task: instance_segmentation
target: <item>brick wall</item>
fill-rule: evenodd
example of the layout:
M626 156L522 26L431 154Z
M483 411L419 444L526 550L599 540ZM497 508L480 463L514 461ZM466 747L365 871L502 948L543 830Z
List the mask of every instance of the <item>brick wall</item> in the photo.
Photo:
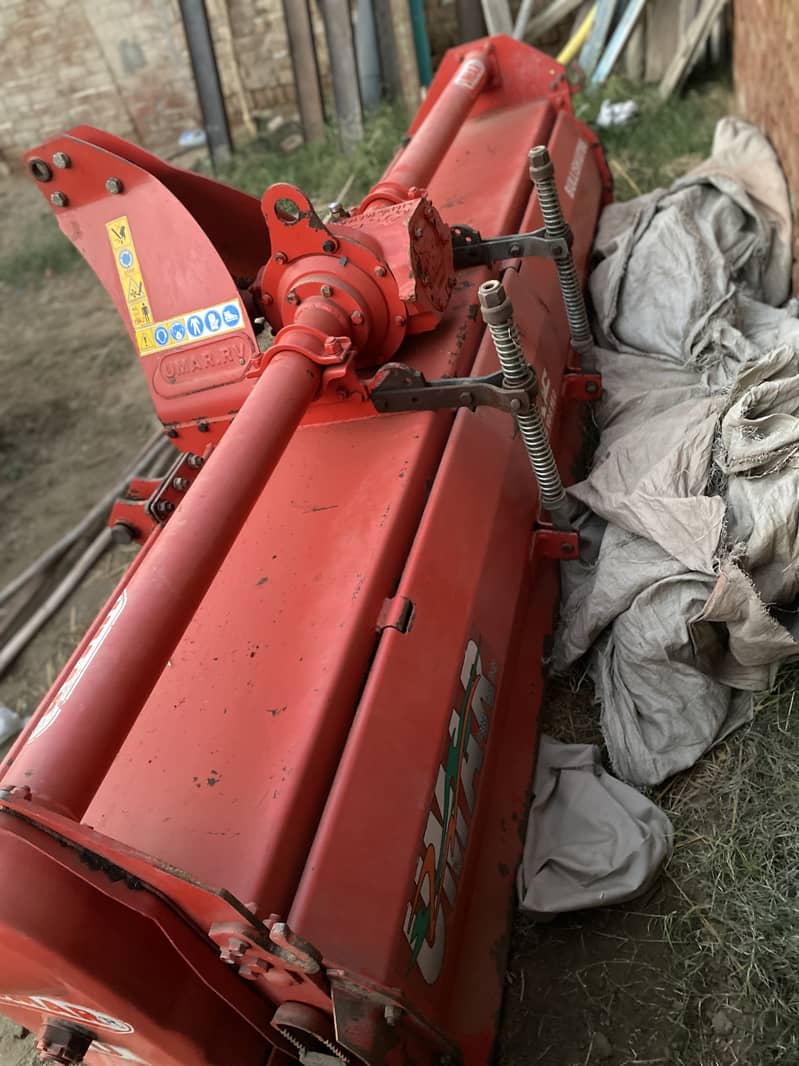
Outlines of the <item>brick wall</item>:
M74 124L89 123L134 140L159 154L175 155L180 132L200 126L200 113L177 0L0 0L0 63L3 103L0 113L0 158L14 167L22 151ZM233 131L253 132L259 113L293 112L295 103L291 61L283 21L281 0L207 0L220 72Z
M16 168L23 151L71 126L86 122L132 140L166 157L176 155L180 133L202 124L177 0L0 0L0 70L2 74L2 107L0 111L0 161ZM206 0L233 133L252 134L259 118L277 112L288 116L296 111L296 99L281 0ZM455 0L427 0L433 53L438 56L455 40ZM327 64L319 13L313 4L320 65L324 80Z
M794 284L799 287L799 213L799 119L799 82L796 76L796 51L799 40L799 4L794 0L747 0L735 4L734 25L734 70L737 107L740 113L763 128L770 138L781 159L793 197L794 213Z

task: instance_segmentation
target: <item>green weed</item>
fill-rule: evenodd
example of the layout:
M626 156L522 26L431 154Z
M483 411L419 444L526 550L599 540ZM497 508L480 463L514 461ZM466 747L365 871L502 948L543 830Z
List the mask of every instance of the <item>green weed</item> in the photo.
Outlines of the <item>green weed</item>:
M340 148L336 129L331 125L324 140L303 145L290 155L268 150L257 140L239 150L228 165L219 172L219 179L259 197L269 185L280 181L294 184L307 194L321 214L328 203L336 199L352 176L346 199L349 204L360 200L379 176L398 148L407 124L403 108L398 105L383 105L368 116L364 138L351 155L345 155Z

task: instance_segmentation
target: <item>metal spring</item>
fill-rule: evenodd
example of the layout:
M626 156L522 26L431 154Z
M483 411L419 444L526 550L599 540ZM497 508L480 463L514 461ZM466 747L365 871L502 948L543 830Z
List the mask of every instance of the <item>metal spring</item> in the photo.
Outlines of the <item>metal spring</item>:
M590 350L593 342L584 301L573 256L570 249L568 256L556 261L561 291L574 348L578 351ZM547 236L553 239L561 239L568 235L568 227L564 218L554 177L541 177L536 179L535 184Z
M566 506L566 495L544 425L537 407L533 406L530 412L516 415L517 424L539 487L541 501L546 511L555 512ZM532 372L525 359L516 323L512 319L505 323L488 325L499 359L503 375L503 382L506 387L517 388L526 384Z

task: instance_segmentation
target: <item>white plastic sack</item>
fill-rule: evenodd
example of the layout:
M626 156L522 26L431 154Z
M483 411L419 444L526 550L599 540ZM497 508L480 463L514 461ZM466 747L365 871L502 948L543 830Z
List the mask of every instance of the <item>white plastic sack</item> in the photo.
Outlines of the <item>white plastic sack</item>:
M790 285L790 207L785 182L772 148L754 126L727 118L718 124L712 158L671 187L604 210L595 245L598 263L590 278L604 396L597 413L601 434L592 472L569 493L585 510L581 522L594 554L564 565L561 622L552 659L556 668L565 669L586 655L601 706L602 726L613 770L630 782L650 786L692 765L706 750L751 715L752 693L771 685L779 662L799 652L793 630L799 589L799 327L794 300L781 309Z

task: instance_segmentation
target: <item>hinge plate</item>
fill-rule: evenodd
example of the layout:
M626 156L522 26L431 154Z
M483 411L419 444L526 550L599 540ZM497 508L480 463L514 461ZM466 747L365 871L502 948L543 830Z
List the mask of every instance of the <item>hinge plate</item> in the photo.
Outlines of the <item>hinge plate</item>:
M387 628L391 628L403 633L408 631L412 623L414 611L414 603L405 597L400 595L385 599L378 617L376 628L380 632Z
M580 550L579 538L578 534L572 531L562 531L549 527L537 527L533 534L531 549L531 559L534 563L538 559L574 560L579 558Z

